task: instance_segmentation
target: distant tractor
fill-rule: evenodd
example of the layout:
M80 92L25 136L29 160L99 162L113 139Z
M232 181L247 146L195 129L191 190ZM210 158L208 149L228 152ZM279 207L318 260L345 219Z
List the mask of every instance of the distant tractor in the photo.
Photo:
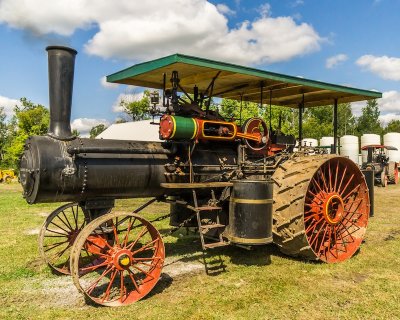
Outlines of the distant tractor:
M10 169L6 170L0 170L0 183L3 182L7 183L11 183L11 182L15 177L15 175L14 170Z
M362 150L367 150L367 161L362 164L362 169L368 170L374 170L374 175L375 185L379 185L383 187L386 187L388 183L393 184L397 184L399 179L398 174L398 164L394 161L390 161L387 150L391 150L396 151L399 149L391 146L377 145L368 145L363 147L362 146Z

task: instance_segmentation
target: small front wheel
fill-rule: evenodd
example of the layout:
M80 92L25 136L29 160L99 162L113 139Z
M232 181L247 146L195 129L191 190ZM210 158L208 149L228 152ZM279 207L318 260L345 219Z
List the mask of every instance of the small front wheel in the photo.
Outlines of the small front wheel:
M147 220L133 213L116 213L107 214L94 220L86 226L78 236L72 248L70 268L74 283L80 292L84 294L86 298L97 304L108 306L118 306L127 305L139 300L148 294L159 280L165 257L165 251L162 239L156 228Z
M59 274L70 274L69 266L70 260L71 247L80 231L82 230L86 223L84 214L78 203L68 203L54 210L46 219L43 224L39 234L39 250L43 259L53 271Z

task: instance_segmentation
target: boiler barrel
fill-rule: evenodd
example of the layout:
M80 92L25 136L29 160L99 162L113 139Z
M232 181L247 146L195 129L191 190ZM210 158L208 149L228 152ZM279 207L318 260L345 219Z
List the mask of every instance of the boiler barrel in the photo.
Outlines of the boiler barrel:
M57 140L47 136L36 136L28 139L25 146L25 150L20 161L20 180L24 190L24 196L29 203L73 201L82 201L95 198L108 198L112 199L159 196L164 193L159 183L165 182L165 165L169 160L168 149L163 148L161 143L111 140L77 139L68 142Z
M230 198L229 211L229 221L228 238L234 243L249 245L260 245L272 242L272 225L273 183L269 181L260 181L238 180L233 182L233 191Z

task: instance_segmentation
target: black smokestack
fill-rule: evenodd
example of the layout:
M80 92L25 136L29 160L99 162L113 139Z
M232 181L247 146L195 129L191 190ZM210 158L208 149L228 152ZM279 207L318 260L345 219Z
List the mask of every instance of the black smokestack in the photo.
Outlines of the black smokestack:
M60 140L68 140L73 138L70 123L73 85L75 57L77 53L77 51L71 48L60 46L50 46L46 48L48 52L49 93L50 111L50 123L48 135Z

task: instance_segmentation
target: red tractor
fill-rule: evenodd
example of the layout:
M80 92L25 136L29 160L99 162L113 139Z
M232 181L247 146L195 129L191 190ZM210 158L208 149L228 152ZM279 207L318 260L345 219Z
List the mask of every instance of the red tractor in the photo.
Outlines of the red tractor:
M390 146L378 145L368 145L361 148L361 150L367 150L367 161L362 164L362 169L369 170L374 170L374 176L375 184L384 187L386 187L388 183L393 184L397 184L399 179L398 172L398 164L394 161L390 161L389 156L387 151L390 150L397 151L398 149L394 147Z

